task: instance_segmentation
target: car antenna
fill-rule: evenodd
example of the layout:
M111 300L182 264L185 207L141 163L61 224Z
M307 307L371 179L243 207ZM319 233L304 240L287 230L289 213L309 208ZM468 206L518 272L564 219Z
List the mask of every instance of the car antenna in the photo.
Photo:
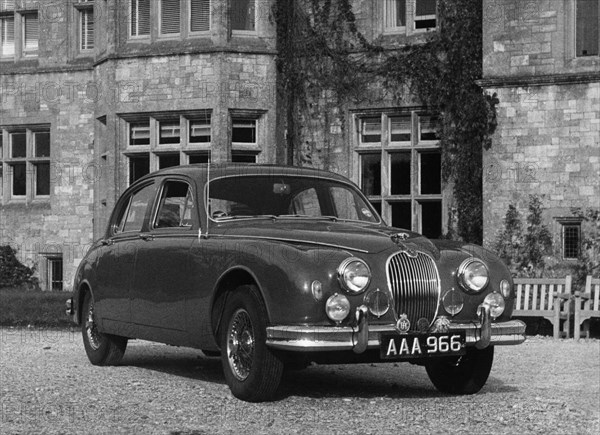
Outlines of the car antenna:
M206 202L205 206L206 216L206 233L203 238L208 238L209 232L209 225L210 219L209 215L210 199L210 173L211 161L211 157L210 152L208 158L207 172L206 195Z

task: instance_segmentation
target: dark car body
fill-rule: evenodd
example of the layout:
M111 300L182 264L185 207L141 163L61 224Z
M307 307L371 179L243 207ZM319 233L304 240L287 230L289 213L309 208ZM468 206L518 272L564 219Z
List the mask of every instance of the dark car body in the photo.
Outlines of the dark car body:
M481 350L504 344L518 344L524 341L524 323L510 319L514 298L510 273L498 257L476 245L440 240L433 241L415 233L385 225L356 186L340 175L306 168L231 164L225 165L194 165L165 169L146 176L126 190L116 204L104 237L93 245L76 271L73 299L68 301L68 312L74 322L84 326L84 342L91 318L98 337L138 338L201 349L207 353L222 351L228 338L221 339L232 294L251 287L258 308L248 307L248 311L264 310L264 328L254 322L251 337L242 334L252 352L261 345L284 365L291 361L347 362L393 360L408 360L430 367L430 363L462 358L470 348ZM461 279L482 283L487 272L487 281L481 290L473 291ZM93 311L83 306L86 295L93 301ZM235 394L249 400L262 400L270 396L251 397ZM237 324L232 320L229 330L235 336ZM231 348L237 351L245 347L236 341ZM364 287L359 292L351 289L355 282ZM344 219L339 217L341 208L346 208Z

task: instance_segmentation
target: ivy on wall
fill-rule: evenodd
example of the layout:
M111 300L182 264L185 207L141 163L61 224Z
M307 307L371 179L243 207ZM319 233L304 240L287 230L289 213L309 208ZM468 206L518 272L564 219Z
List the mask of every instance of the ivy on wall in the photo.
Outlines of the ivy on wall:
M482 151L491 145L491 137L496 127L496 96L485 95L475 81L482 77L482 5L480 0L438 0L439 30L427 35L425 42L410 43L397 50L386 50L378 40L368 41L358 29L350 0L277 0L274 13L277 25L279 86L280 96L285 100L287 127L287 163L292 164L312 164L314 149L307 145L306 137L319 128L326 133L331 121L322 111L332 109L340 120L340 128L345 131L344 109L349 104L358 105L369 91L365 84L382 83L394 102L400 106L408 88L430 112L439 113L438 128L442 151L442 173L444 181L452 183L455 203L456 228L450 228L450 237L476 243L482 243ZM324 108L322 102L325 95L329 105ZM325 158L328 150L325 143Z

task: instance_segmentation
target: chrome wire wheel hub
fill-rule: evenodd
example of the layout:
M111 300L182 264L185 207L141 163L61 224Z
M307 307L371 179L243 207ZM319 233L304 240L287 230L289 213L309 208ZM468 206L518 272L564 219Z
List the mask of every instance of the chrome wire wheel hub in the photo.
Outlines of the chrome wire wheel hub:
M90 301L85 323L85 328L88 341L89 344L92 349L95 350L99 349L100 345L100 334L97 328L94 318L94 306L92 301Z
M248 377L252 368L255 345L254 333L252 323L249 315L245 309L238 309L234 314L228 328L227 337L227 356L230 367L234 375L238 380L243 381Z

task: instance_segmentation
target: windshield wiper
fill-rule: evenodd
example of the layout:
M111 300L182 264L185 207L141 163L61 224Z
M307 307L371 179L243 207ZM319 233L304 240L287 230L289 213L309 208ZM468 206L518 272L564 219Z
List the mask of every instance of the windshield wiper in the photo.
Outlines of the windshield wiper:
M320 220L324 219L329 220L336 222L338 221L338 218L334 216L314 216L299 214L287 214L283 215L280 215L274 216L274 219L283 218L299 218L303 219Z

